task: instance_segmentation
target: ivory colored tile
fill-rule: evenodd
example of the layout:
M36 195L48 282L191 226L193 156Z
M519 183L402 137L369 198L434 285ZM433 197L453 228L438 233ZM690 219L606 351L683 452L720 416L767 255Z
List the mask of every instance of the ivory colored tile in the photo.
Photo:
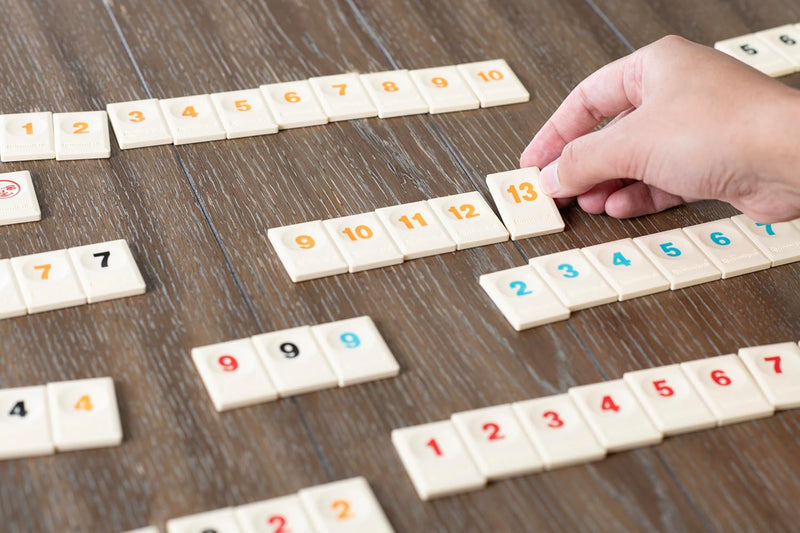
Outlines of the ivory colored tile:
M793 62L776 50L765 40L756 34L749 34L720 41L715 43L713 47L770 76L777 77L792 73L795 69Z
M674 290L721 279L721 271L714 266L706 256L688 237L682 230L676 229L663 232L635 238L633 240L648 259L656 266L663 276L669 280L671 289Z
M169 144L173 144L173 138L162 112L158 99L149 99L136 101L108 104L106 108L108 116L113 128L119 146L121 150Z
M722 273L722 279L724 279L765 269L770 267L771 262L758 248L729 218L688 227L682 229Z
M758 223L752 220L745 215L739 215L730 218L738 227L758 248L771 262L771 266L779 266L800 260L800 229L791 222L764 224Z
M511 240L516 240L560 232L564 230L565 224L553 199L541 192L539 170L532 167L487 175L487 185L504 223L511 235Z
M456 66L444 66L410 71L410 75L421 95L428 105L431 114L477 109L480 105L480 101L460 74Z
M20 171L0 174L0 226L41 220L41 213L31 176L29 171Z
M63 113L53 113L54 131L54 140L56 157L57 161L110 158L110 142L107 111L89 111L87 112Z
M480 99L481 107L486 107L526 102L530 100L530 95L505 60L501 59L482 61L458 65L459 70L473 91Z
M428 201L435 214L455 242L458 250L508 241L509 237L508 231L483 198L477 191L432 199Z
M52 113L47 112L0 115L0 161L5 162L27 161L53 159L55 158L55 150Z

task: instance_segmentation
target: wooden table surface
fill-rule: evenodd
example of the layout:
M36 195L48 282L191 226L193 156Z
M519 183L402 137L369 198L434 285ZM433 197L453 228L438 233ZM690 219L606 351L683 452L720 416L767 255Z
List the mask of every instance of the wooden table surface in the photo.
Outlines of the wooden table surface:
M516 168L520 151L575 84L598 67L671 32L705 43L800 20L800 4L791 0L669 0L365 1L104 0L45 1L1 0L4 28L0 34L0 112L100 110L112 102L216 92L354 70L365 72L505 58L532 94L531 103L443 115L351 121L240 140L120 151L113 140L110 160L2 164L0 171L31 170L42 210L42 222L0 227L0 257L10 257L121 238L127 239L148 284L147 295L1 321L0 326L0 388L101 376L115 379L125 438L119 447L0 462L0 518L3 531L104 532L165 523L168 518L290 494L306 486L365 475L397 531L680 530L797 530L800 517L800 411L782 412L771 418L667 439L658 446L615 454L598 463L493 483L479 491L426 503L419 501L390 441L391 429L448 418L453 412L563 392L570 386L619 377L626 371L737 351L742 346L800 339L800 265L784 266L755 274L577 312L569 321L515 333L476 282L480 274L524 264L529 257L718 219L736 213L727 204L705 202L638 219L620 221L566 209L564 233L416 260L395 267L292 284L265 235L269 227L359 213L390 205L475 190L487 195L485 174ZM188 354L192 347L313 323L370 314L401 364L399 378L315 393L217 414ZM800 75L783 79L800 88Z

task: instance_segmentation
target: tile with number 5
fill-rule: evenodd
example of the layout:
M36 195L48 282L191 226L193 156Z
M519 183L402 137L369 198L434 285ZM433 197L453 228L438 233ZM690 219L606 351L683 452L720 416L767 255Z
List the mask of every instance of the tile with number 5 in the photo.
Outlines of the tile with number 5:
M77 274L89 303L94 303L112 299L144 294L146 289L145 283L125 239L72 248L68 250Z
M86 303L86 297L66 249L12 258L11 263L16 278L30 314L79 305Z
M228 139L239 138L278 133L278 126L258 89L251 89L212 94L211 98L220 119L226 131Z
M119 445L122 440L122 431L113 379L109 377L68 381L47 384L47 393L52 425L52 434L56 449L62 451L112 446Z
M632 239L644 254L670 282L670 288L674 290L721 279L721 272L709 260L706 256L687 236L681 229L675 229Z

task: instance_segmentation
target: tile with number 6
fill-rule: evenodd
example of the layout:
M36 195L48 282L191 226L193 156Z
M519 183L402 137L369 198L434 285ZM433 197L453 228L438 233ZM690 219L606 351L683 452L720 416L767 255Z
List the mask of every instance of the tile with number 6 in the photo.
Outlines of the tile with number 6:
M374 212L337 218L324 221L323 224L348 265L349 272L353 273L365 270L395 265L403 262L403 255L376 214Z
M800 260L800 228L791 222L765 224L756 222L745 215L740 215L730 218L739 228L759 249L770 261L773 267L791 263Z
M0 460L53 454L55 450L51 433L51 424L45 386L33 386L31 387L10 388L0 390Z
M274 400L278 397L277 391L261 363L250 338L242 339L194 348L190 353L217 411L222 411Z
M316 531L320 533L392 533L393 529L368 483L362 476L301 489L298 495Z
M721 272L724 279L769 268L772 263L745 234L729 219L724 219L683 228L683 230Z
M160 100L161 109L171 133L175 145L188 144L226 139L227 134L217 114L209 95L194 95Z
M66 249L12 258L11 263L16 278L30 314L79 305L86 303L86 298Z
M781 26L761 31L755 34L794 65L794 72L800 70L800 28L794 25L788 24Z
M110 158L110 142L107 111L91 111L92 112L57 113L53 115L55 152L57 161Z
M800 407L800 347L793 342L775 344L741 348L738 354L770 403L777 409L787 409Z
M348 265L321 221L309 222L268 229L267 236L293 282L299 282L348 272Z
M512 326L517 331L568 319L571 313L544 282L536 271L531 266L527 265L479 276L479 283Z
M239 506L233 510L242 533L265 533L265 527L269 527L274 531L281 531L297 533L312 533L313 531L310 521L299 497L293 494L288 496L280 497Z
M260 89L280 129L286 129L321 125L328 123L328 117L314 94L310 84L307 80L262 85Z
M122 150L169 144L173 144L173 138L162 112L158 99L147 99L135 101L107 104L106 109L119 146Z
M54 444L58 451L66 451L119 445L122 440L122 431L113 379L109 377L98 378L50 383L46 384Z
M128 246L126 240L117 240L108 242L94 244L68 249L69 254L89 303L94 303L112 299L144 294L146 289L145 283Z
M241 531L236 519L233 508L224 508L168 520L166 523L166 533L240 533Z
M565 224L553 199L541 192L539 170L533 167L491 174L486 177L487 185L497 207L503 222L510 232L512 240L516 240L564 231Z
M278 126L258 89L245 90L211 94L211 98L220 119L226 131L227 139L239 138L278 133Z

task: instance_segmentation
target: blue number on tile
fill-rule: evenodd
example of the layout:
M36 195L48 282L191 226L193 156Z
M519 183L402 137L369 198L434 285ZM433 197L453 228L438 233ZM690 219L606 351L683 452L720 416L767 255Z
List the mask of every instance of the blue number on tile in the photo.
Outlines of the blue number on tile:
M558 265L557 269L563 272L562 276L565 278L574 278L579 276L579 272L570 264L565 263Z
M727 237L721 232L712 232L709 237L715 244L722 246L726 246L731 244L731 240Z
M672 242L667 242L658 245L666 255L672 257L676 257L682 254L681 250L674 246Z
M352 333L343 333L340 337L341 342L348 348L354 348L358 347L361 343L360 339L356 334Z
M624 256L621 252L615 252L613 256L613 265L621 266L625 266L627 267L631 265L631 261Z
M754 224L757 226L763 226L765 229L767 235L770 236L774 236L775 234L772 224L756 223Z
M516 289L516 296L522 296L532 294L533 291L527 290L527 283L520 281L513 281L508 285L512 290Z

